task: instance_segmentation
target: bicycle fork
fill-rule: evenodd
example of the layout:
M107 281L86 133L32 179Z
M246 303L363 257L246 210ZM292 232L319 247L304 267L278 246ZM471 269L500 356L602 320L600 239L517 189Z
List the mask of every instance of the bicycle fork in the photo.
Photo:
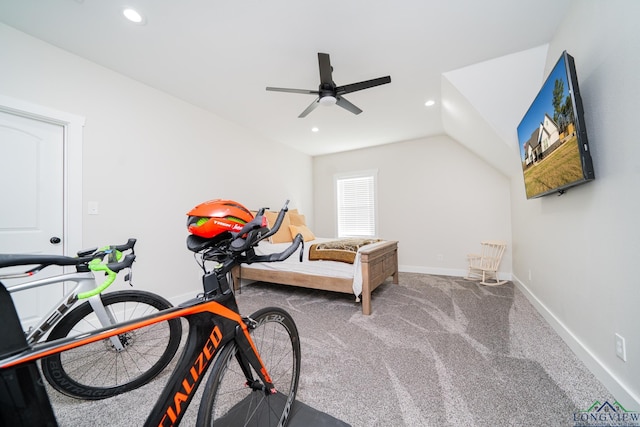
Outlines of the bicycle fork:
M89 303L91 306L102 327L108 327L113 325L117 322L111 310L106 308L102 302L100 294L88 298ZM117 353L122 352L125 348L120 338L120 334L109 338L112 346Z
M44 278L12 286L7 288L8 293L13 293L48 285L66 282L75 282L76 285L73 290L65 295L36 325L32 326L26 334L27 343L32 344L38 342L78 301L77 295L83 292L90 291L96 288L94 276L90 273L83 272L79 273L72 273ZM92 307L103 327L110 326L115 323L112 316L108 316L102 302L98 297L97 301L90 302ZM122 350L122 345L116 336L117 345L112 339L113 344L118 350Z
M264 364L254 346L253 341L247 338L245 331L249 334L247 329L256 329L257 323L252 319L248 317L243 319L246 327L239 325L236 328L235 340L238 346L238 351L235 356L240 366L247 381L245 385L249 387L254 391L262 391L268 395L277 393L272 380L265 368ZM262 379L253 377L250 366L254 367L256 371Z
M78 294L92 290L96 288L94 276L90 273L82 272L50 277L18 285L13 286L7 289L11 293L56 283L67 282L76 282L77 284L74 289L55 305L53 309L36 325L29 330L27 334L27 342L31 344L39 341L59 320L64 315L78 302ZM103 304L99 294L88 299L90 304L102 327L109 327L116 323L115 317ZM124 346L118 336L110 337L111 344L116 351L120 352L124 350Z

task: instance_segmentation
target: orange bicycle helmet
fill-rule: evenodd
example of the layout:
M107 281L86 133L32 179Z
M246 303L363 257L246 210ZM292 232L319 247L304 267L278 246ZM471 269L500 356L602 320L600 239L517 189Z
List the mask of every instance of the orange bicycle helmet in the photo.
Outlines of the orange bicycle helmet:
M248 209L241 204L231 200L216 199L200 204L187 213L188 217L187 224L188 229L191 234L208 239L219 235L224 232L236 232L241 230L246 223L254 219L254 217Z

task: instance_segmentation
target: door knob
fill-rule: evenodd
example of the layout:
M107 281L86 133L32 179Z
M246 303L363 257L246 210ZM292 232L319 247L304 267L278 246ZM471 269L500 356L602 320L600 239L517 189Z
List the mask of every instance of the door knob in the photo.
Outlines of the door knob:
M50 243L55 244L59 244L61 241L62 240L58 237L55 236L50 238Z

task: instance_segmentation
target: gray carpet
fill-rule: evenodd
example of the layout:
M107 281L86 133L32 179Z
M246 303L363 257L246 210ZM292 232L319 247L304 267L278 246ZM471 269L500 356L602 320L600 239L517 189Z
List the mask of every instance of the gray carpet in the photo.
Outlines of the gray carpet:
M292 314L299 328L302 347L302 371L298 396L299 401L328 416L339 426L339 420L353 426L573 426L574 412L588 408L596 401L614 400L535 310L520 291L510 283L499 287L485 287L462 278L400 273L400 285L385 284L373 293L372 316L362 316L359 305L348 295L266 284L252 284L244 287L238 298L242 313L250 313L264 306L282 306ZM104 425L121 426L141 425L167 377L165 373L154 382L136 391L103 401L82 402L51 392L60 426ZM195 400L182 423L188 426L194 425L197 405Z

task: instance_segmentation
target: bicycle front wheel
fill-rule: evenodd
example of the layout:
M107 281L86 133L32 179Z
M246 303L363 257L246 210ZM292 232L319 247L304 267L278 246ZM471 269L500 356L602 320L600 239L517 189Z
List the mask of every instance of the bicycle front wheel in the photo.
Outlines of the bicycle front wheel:
M237 344L233 341L226 345L217 358L203 394L198 414L197 425L202 426L282 426L286 424L297 390L300 372L300 345L298 332L294 321L287 312L279 308L265 308L254 313L251 317L258 325L251 333L252 338L277 390L276 394L268 395L262 390L255 390L246 386L247 379L240 366L236 357L238 351ZM254 378L258 378L256 373L252 372Z
M182 334L181 319L171 319L128 332L117 336L121 344L119 349L115 348L111 339L107 339L62 352L42 359L42 371L48 382L61 393L78 399L93 400L106 398L135 389L147 383L161 372L169 363L178 349ZM139 318L172 307L171 303L156 294L135 290L125 290L101 295L103 305L117 323ZM48 341L88 332L102 327L89 302L85 302L65 315L51 332Z

